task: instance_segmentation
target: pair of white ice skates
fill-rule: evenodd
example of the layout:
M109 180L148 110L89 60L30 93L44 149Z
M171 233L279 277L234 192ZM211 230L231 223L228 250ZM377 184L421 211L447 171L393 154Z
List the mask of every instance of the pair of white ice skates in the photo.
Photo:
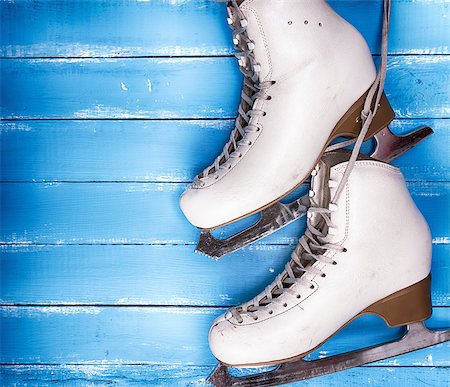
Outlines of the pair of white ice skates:
M431 128L423 128L404 137L394 136L387 127L395 116L383 92L386 64L390 1L384 1L383 41L380 69L377 75L369 49L359 32L340 17L322 0L231 0L227 6L240 68L245 76L238 118L230 139L212 165L204 170L181 197L181 208L191 223L203 230L198 247L201 252L218 258L269 234L307 213L307 228L285 269L263 292L247 303L232 309L214 321L209 334L211 351L221 363L209 379L214 385L273 385L321 375L397 355L449 340L449 332L431 332L422 324L431 314L430 291L431 239L427 223L411 199L401 172L387 163L432 133ZM311 362L301 360L355 318L366 313L378 314L391 326L407 326L407 332L400 341ZM226 240L215 239L209 231L260 211L263 215L257 224ZM276 371L239 378L230 376L227 366L264 366L282 364ZM303 183L312 174L310 194L286 205L278 202ZM371 157L359 154L361 143L373 137L377 140L377 147ZM348 137L355 140L332 144L337 137ZM337 149L355 142L353 151Z

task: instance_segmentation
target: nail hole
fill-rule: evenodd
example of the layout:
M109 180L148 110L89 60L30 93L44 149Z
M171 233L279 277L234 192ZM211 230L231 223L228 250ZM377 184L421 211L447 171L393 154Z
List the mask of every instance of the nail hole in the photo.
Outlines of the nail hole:
M308 24L308 20L305 20L304 23L305 25Z

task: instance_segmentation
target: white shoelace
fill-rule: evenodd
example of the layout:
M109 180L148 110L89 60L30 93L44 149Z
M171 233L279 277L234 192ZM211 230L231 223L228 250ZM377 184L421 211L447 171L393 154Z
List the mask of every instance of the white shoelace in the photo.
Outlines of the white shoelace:
M345 248L339 245L326 243L325 239L328 234L332 234L335 230L331 220L331 213L337 209L337 202L347 182L359 154L361 146L376 113L383 93L386 76L388 48L388 39L391 5L391 0L383 0L383 17L381 55L381 61L376 78L367 95L361 116L363 125L361 131L356 140L350 140L328 147L327 151L343 148L353 143L355 144L343 175L339 183L329 181L337 188L327 208L311 206L308 210L307 228L305 234L301 237L297 246L291 256L291 260L285 265L285 270L277 276L275 280L261 293L252 300L241 306L230 309L232 317L239 323L243 322L242 314L247 314L255 320L259 319L255 312L263 309L270 314L274 313L269 306L273 303L281 303L283 307L289 306L286 302L280 300L279 296L286 293L298 299L302 296L291 288L294 283L314 288L314 284L304 279L303 273L325 276L323 272L311 265L316 261L328 264L337 264L334 260L324 255L327 251L346 252ZM316 221L314 226L311 221L312 214L318 214L322 221ZM321 223L321 229L316 228Z
M242 157L242 152L244 148L252 145L252 142L248 139L248 133L258 132L261 129L256 125L250 123L250 118L258 116L264 116L266 113L262 110L253 108L257 100L270 100L271 96L267 94L268 90L275 82L273 81L260 81L260 75L261 67L255 58L253 51L255 46L248 36L247 31L247 21L236 0L219 0L229 2L227 7L229 16L228 22L233 31L233 41L237 50L235 55L238 59L240 70L244 76L244 81L238 113L235 123L235 127L230 136L230 138L223 148L222 152L211 165L206 168L197 178L200 180L213 174L218 178L218 172L222 169L231 169L231 163L226 164L228 160Z

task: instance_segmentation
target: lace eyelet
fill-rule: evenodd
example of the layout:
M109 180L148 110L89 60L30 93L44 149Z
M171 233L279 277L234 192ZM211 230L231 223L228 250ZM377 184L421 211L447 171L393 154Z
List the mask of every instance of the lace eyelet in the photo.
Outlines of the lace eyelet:
M287 307L287 303L285 303L284 302L283 307Z
M249 140L248 146L251 146L252 144L251 140L250 142Z
M346 253L348 251L345 247L342 252Z
M272 96L268 96L267 99L268 100L272 100Z
M228 164L228 169L231 169L232 168L231 163L229 166Z
M314 289L315 287L316 286L312 285L311 284L310 289Z
M299 294L295 297L298 299L302 298L301 297L301 295Z
M255 317L253 318L255 322L256 321L258 320L258 317Z
M337 263L338 262L334 261L333 260L332 265L337 265Z
M242 158L242 154L238 154L240 155L237 157Z
M260 132L261 128L258 127L256 131L256 132Z
M324 274L323 272L321 275L322 278L325 278L326 276L325 272Z
M272 315L273 314L273 310L268 311L269 314Z
M263 112L263 116L266 116L268 114L265 112Z

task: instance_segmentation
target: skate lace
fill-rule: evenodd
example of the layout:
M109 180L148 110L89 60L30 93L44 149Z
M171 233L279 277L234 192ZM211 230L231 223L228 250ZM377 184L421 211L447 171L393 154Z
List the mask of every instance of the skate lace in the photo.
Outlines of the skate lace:
M327 151L339 149L354 143L354 147L341 179L339 183L335 182L336 189L328 208L312 205L308 210L307 228L291 256L291 260L285 265L285 270L261 293L252 300L243 305L230 309L231 315L239 324L243 322L242 314L247 314L255 320L259 319L255 312L262 310L268 311L269 315L273 313L269 306L273 303L281 303L284 308L289 306L280 296L287 293L300 300L301 295L293 289L292 285L296 283L314 289L314 284L305 278L304 273L309 273L315 275L326 276L323 272L312 264L319 262L327 264L337 264L333 259L325 255L327 251L346 252L345 248L339 245L326 242L326 237L336 232L331 220L331 213L337 209L337 202L346 184L357 159L362 144L369 128L378 109L383 92L386 76L388 45L388 36L390 17L391 0L383 0L383 17L381 55L381 60L376 78L367 95L361 117L363 123L361 131L356 140L350 140L330 146ZM317 214L322 221L315 220L314 225L312 222L313 214Z
M210 175L214 175L217 179L219 176L219 171L225 169L231 169L232 163L226 163L231 159L237 159L242 157L242 152L243 147L248 147L253 144L248 138L248 133L260 132L260 127L250 122L251 117L263 116L266 114L263 110L255 109L254 105L257 100L270 100L271 96L267 94L268 90L276 81L260 81L260 76L261 66L257 61L253 51L255 47L254 43L249 37L247 31L247 21L242 11L239 7L236 0L220 0L218 1L228 2L227 7L229 17L227 19L231 29L233 30L233 40L236 50L235 55L238 60L240 70L244 76L243 89L242 87L241 100L238 110L238 115L235 121L235 127L232 132L229 140L223 148L222 152L211 165L204 169L202 173L197 176L197 184L204 186L202 180Z
M302 297L297 286L295 291L292 285L297 284L303 287L314 289L315 285L309 280L305 278L304 274L326 276L320 269L312 265L316 262L335 265L336 263L331 257L327 256L326 252L346 252L345 248L337 244L327 243L326 239L328 235L333 233L335 229L331 219L331 213L338 208L331 205L327 208L313 205L308 208L308 218L306 231L300 239L298 244L291 255L291 260L286 264L284 269L266 289L252 300L241 306L230 309L232 317L239 323L243 322L242 314L247 314L255 320L259 319L255 312L260 310L264 310L271 314L274 312L267 306L274 303L279 303L284 307L288 307L287 299L279 297L283 294L288 293L297 300ZM314 223L310 220L314 218Z

